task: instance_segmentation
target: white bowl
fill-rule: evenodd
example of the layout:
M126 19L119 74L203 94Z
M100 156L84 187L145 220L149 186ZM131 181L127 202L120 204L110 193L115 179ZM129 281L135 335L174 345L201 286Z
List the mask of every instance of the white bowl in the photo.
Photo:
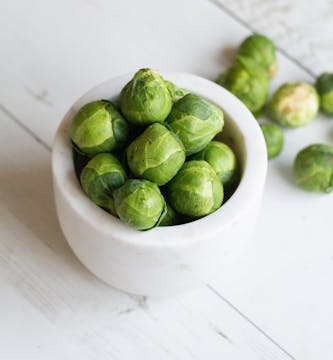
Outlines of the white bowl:
M133 229L95 205L82 191L74 170L71 144L69 134L69 127L71 120L81 106L94 100L101 99L116 100L122 88L131 78L133 74L124 75L107 81L90 90L77 101L66 114L59 127L53 144L52 163L54 190L57 212L62 229L69 244L82 263L99 278L115 287L134 294L161 296L174 294L204 283L217 276L229 276L220 272L221 267L227 263L235 260L252 235L263 191L267 166L266 146L260 129L254 117L238 99L226 90L210 81L193 75L182 73L163 73L164 78L172 81L178 85L202 96L215 103L223 109L226 116L224 129L221 136L225 142L232 143L242 166L242 176L238 188L229 200L219 209L208 216L190 223L167 227L159 227L143 232Z

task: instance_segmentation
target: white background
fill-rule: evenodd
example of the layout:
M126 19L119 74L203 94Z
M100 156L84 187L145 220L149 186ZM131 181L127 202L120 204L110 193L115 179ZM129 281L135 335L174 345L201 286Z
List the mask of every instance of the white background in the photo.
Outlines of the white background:
M333 195L306 194L294 186L292 175L292 162L297 151L312 142L333 143L333 122L321 115L310 125L301 129L287 131L284 151L279 158L270 162L264 198L256 235L237 263L225 269L219 280L185 295L163 300L157 300L127 295L104 285L80 265L68 247L57 222L52 195L50 167L50 148L55 130L67 108L86 90L107 78L143 67L190 72L213 79L229 64L233 50L252 28L273 37L279 47L280 74L272 83L272 90L284 81L303 80L313 81L313 76L324 70L333 70L333 1L219 0L220 4L206 0L145 0L141 1L77 0L44 1L40 0L1 0L0 5L0 165L0 359L8 360L127 359L161 360L166 359L235 360L268 359L331 360L333 356L333 237L332 233Z

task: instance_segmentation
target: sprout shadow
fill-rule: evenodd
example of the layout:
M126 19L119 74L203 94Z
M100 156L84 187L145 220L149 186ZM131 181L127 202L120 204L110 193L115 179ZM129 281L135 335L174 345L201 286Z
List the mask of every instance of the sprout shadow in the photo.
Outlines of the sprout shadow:
M221 54L220 60L225 69L233 64L238 48L236 47L229 46L222 49Z
M290 185L294 186L295 184L294 185L293 169L292 164L282 162L275 165L278 172L285 181ZM271 160L269 161L273 161L275 160Z
M230 46L223 49L223 53L224 57L230 64L233 63L238 50L238 47L234 47Z
M219 69L214 78L213 81L216 81L218 77L226 71L233 63L235 59L235 56L237 52L237 47L227 46L217 53L217 58L216 60L219 65L220 63Z

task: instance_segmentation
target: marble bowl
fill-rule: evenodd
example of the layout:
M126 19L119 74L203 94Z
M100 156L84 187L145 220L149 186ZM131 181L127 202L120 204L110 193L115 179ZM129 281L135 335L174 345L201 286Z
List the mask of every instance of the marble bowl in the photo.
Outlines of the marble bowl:
M201 95L221 107L225 114L225 126L220 138L233 146L241 165L242 173L238 188L228 201L217 211L201 219L185 224L167 227L159 227L146 231L137 231L95 205L83 192L74 171L72 149L69 134L69 126L72 118L81 106L91 101L103 98L116 101L120 91L134 74L129 74L111 79L91 89L75 102L62 120L55 137L52 154L52 165L54 192L57 212L64 235L76 255L85 266L100 279L117 288L130 293L152 296L169 296L203 284L212 279L229 275L220 271L228 262L237 261L237 256L250 240L254 229L263 191L267 166L267 155L264 139L256 120L248 110L234 95L211 81L187 73L162 73L163 77L190 91Z

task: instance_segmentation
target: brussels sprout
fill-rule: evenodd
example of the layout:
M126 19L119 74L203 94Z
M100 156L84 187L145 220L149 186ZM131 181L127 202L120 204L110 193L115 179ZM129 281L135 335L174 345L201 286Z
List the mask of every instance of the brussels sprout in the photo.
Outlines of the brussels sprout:
M123 186L113 192L116 211L120 219L138 230L147 230L157 225L165 209L165 201L157 185L147 180L130 179Z
M169 116L167 122L172 131L179 137L185 148L186 155L191 155L203 149L214 136L222 130L224 123L223 113L220 108L197 95L191 94L187 94L175 103Z
M168 199L172 207L181 214L196 217L201 217L210 214L221 206L223 199L223 185L213 169L205 160L192 160L187 162L186 162L178 173L171 181L168 186Z
M220 179L222 183L225 190L234 184L237 180L239 171L238 170L238 164L237 159L234 153L231 148L227 145L221 142L217 141L211 141L202 151L192 156L192 158L196 160L204 160L208 162L214 170Z
M271 123L262 123L264 124L260 124L261 129L263 133L265 139L267 150L268 159L271 159L279 155L282 150L284 142L284 135L282 130L278 125Z
M306 191L330 193L333 189L333 147L323 144L314 144L305 148L298 153L294 163L294 174L297 185Z
M161 218L161 221L159 222L159 226L168 226L175 225L179 224L180 221L179 216L173 208L167 203L166 204L166 210L164 214Z
M177 102L180 98L184 97L185 95L189 93L189 91L185 89L181 88L178 88L175 84L170 81L166 81L166 84L167 86L172 99L173 103Z
M150 124L156 122L163 122L171 111L172 103L172 99L165 81L163 79L159 73L151 69L141 69L135 74L133 78L122 90L120 96L120 107L123 114L129 122L140 126Z
M216 82L231 92L243 102L251 112L256 113L260 112L264 106L268 95L269 85L269 79L265 71L251 59L238 56L236 63L224 73L220 75Z
M267 37L263 35L256 33L246 38L241 44L239 48L238 54L245 57L249 57L253 59L261 66L266 70L270 78L272 78L276 75L277 71L277 64L276 49L274 43Z
M265 105L264 108L263 106L260 110L253 112L252 113L255 118L258 119L265 115L266 109Z
M125 183L127 176L119 161L111 154L102 153L93 157L87 164L82 171L80 177L81 184L83 189L90 199L98 205L110 211L111 213L115 214L112 195L113 191L121 186Z
M127 162L131 172L136 176L134 177L144 178L152 181L159 185L163 185L172 179L179 170L185 161L185 157L186 157L183 145L177 137L164 126L158 123L154 123L147 127L145 131L131 143L127 149Z
M323 73L323 74L319 76L316 82L316 88L319 94L320 98L320 105L322 110L328 115L333 116L333 73Z
M87 104L82 107L73 119L70 130L70 135L73 142L83 153L92 156L98 153L108 152L123 145L127 138L128 134L128 125L125 119L119 113L111 102L106 100L99 100Z
M283 85L276 91L271 100L268 108L271 118L279 123L280 125L288 127L297 127L305 125L312 121L317 114L319 106L319 98L315 88L309 84L304 82L296 82L294 83L287 83Z

